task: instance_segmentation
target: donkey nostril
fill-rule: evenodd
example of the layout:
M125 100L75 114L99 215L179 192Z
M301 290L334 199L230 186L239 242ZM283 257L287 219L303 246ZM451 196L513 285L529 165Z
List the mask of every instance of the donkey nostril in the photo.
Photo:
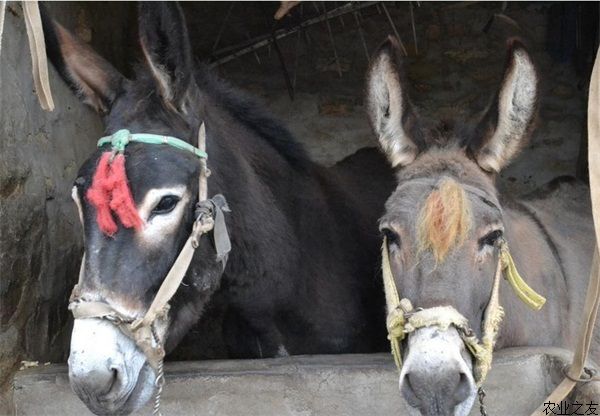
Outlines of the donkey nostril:
M462 370L458 370L450 368L438 368L437 371L414 371L405 373L400 382L400 387L401 393L408 404L413 407L418 408L430 406L433 401L445 407L452 408L468 399L472 391L472 383L468 374Z
M401 391L405 399L411 406L415 407L419 407L421 404L421 400L418 396L411 382L411 376L414 380L414 375L410 373L406 373L403 378L401 382Z
M471 384L468 376L465 372L461 371L459 374L459 379L453 397L456 404L461 403L466 400L469 396L471 392Z
M107 383L107 389L105 393L106 394L108 394L112 392L114 388L118 383L120 375L120 371L118 367L113 365L109 366L109 371Z
M107 368L103 369L82 370L74 372L70 375L71 381L73 383L84 391L89 395L100 396L108 394L114 387L118 377L118 372L115 370Z

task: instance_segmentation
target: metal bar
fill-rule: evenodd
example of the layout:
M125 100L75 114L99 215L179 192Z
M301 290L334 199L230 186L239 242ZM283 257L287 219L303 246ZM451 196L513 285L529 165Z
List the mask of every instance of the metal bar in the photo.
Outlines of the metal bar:
M326 20L325 20L329 36L333 50L335 62L336 62L337 70L338 74L340 78L342 77L342 73L341 66L338 55L336 47L334 38L332 33L331 26L329 20L325 3L323 3L323 7L325 11Z
M283 55L277 43L277 39L273 35L273 46L276 52L279 59L281 68L284 75L284 77L290 98L293 102L294 98L294 93L290 78L285 63Z
M412 2L409 2L410 13L412 28L416 56L417 55L419 54L418 50L417 39L416 29L414 15L413 6Z
M402 41L398 31L385 5L385 2L380 3L389 22L399 42L405 56L409 56L408 55L407 51Z
M297 33L297 37L295 47L295 52L293 74L292 87L295 92L297 78L298 70L298 68L299 46L302 33L300 31L298 32Z
M227 12L220 27L217 37L214 44L213 43L212 53L214 53L219 43L224 30L226 24L230 16L232 10L235 4L235 2L231 2Z
M317 2L313 1L312 3L313 7L319 15L320 13L321 15L321 12L317 4Z
M292 90L295 92L297 80L299 55L300 41L302 37L302 31L298 31L296 40L295 44L294 61L293 75L292 86ZM300 18L302 19L304 16L303 10L304 4L300 3Z
M258 64L261 65L261 61L259 56L255 49L253 52L253 54ZM247 31L246 33L246 37L249 39L250 39L250 35Z
M210 66L217 66L230 61L265 46L271 45L273 38L277 40L281 39L308 27L326 20L325 15L321 15L307 20L289 29L281 29L276 31L274 36L270 35L262 35L254 38L253 43L244 42L240 45L228 47L218 51L213 55L219 55L228 51L234 51L230 54L222 57L212 62ZM372 1L361 3L348 3L327 13L330 18L360 10L380 3Z
M364 36L364 35L357 10L354 13L354 17L357 25L359 34L361 41L365 54L368 63L370 57Z

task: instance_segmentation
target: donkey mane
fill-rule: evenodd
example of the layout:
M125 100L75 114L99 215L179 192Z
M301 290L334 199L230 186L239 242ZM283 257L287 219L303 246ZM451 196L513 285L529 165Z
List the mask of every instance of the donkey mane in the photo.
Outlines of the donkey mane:
M221 78L205 64L199 62L195 75L196 82L200 89L222 104L223 108L227 109L233 117L255 132L257 136L261 137L296 168L304 167L309 160L308 156L304 148L282 122L273 117L262 102L237 88Z
M474 139L477 134L475 127L473 125L477 118L476 116L472 117L467 117L457 114L455 118L444 118L436 122L427 120L419 120L420 127L423 131L422 141L426 144L426 148L436 147L441 148L455 147L466 148Z
M211 103L216 104L233 118L255 133L285 159L294 169L302 170L310 164L310 160L304 148L283 123L270 114L263 103L238 89L222 79L204 64L199 63L195 72L195 79L203 97L210 97ZM173 117L175 113L165 108L161 101L155 81L146 67L142 64L137 64L134 69L135 75L134 82L129 85L134 89L128 92L132 95L133 107L139 111L139 106L144 106L144 111L155 119L163 120L167 126L177 122L177 117ZM178 130L187 130L183 126L187 122L180 116L178 121L182 124ZM201 114L189 114L189 118L197 117L200 123ZM120 117L116 117L116 124L121 124ZM193 111L197 111L197 105L192 105ZM106 128L112 129L111 122ZM133 116L137 111L132 111ZM196 137L190 137L191 141Z
M209 96L212 101L233 118L255 133L257 137L261 138L294 167L301 170L309 164L309 158L304 148L291 133L283 123L273 117L266 109L264 104L222 79L204 64L199 63L195 72L195 80L202 94ZM131 85L134 104L130 115L134 118L140 106L144 106L144 111L155 119L162 120L169 124L174 122L173 112L168 110L163 104L156 88L154 79L145 66L140 64L135 66L135 80ZM186 121L180 116L178 130L185 131L184 125ZM200 114L190 114L185 117L193 118L197 117L200 123ZM193 104L191 112L198 112L197 105ZM188 140L195 140L195 137L189 137ZM199 106L203 104L200 97ZM109 124L108 129L112 128Z

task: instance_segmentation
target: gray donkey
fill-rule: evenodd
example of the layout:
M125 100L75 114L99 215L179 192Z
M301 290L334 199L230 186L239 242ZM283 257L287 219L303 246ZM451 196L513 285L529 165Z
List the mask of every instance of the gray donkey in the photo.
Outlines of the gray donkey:
M415 308L452 307L467 319L476 336L482 337L481 324L490 299L501 246L507 244L520 272L534 289L548 299L540 311L531 310L517 298L507 283L501 281L499 299L505 314L496 343L496 349L514 346L557 346L573 349L579 327L594 245L594 236L588 187L583 184L563 178L556 179L544 188L524 198L514 199L499 193L495 185L496 176L523 148L533 127L538 101L538 76L531 59L522 44L515 40L509 42L507 63L500 88L492 103L478 123L463 125L445 123L435 128L426 127L409 98L397 41L390 37L374 55L367 77L366 99L371 123L383 151L397 172L397 187L387 201L380 226L386 242L391 274L400 296L410 300ZM403 363L400 378L400 389L407 403L424 416L463 416L469 413L477 394L474 361L455 325L443 331L434 325L417 329L402 341ZM600 398L600 383L591 383L578 391L587 397ZM600 362L600 336L597 331L591 349L591 358Z

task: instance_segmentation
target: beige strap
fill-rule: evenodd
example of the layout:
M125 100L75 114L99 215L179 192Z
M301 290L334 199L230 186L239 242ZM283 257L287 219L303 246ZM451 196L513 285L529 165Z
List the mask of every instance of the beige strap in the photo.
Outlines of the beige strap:
M37 1L22 1L25 20L32 63L32 70L34 83L36 91L41 107L47 111L53 111L54 104L50 88L44 35L41 20L38 3Z
M280 6L276 12L274 16L275 21L276 20L280 20L284 17L295 7L302 2L300 1L292 1L286 0L288 1L282 1L280 2Z
M132 330L136 330L142 326L149 326L155 321L157 317L162 316L168 311L168 303L179 287L186 273L195 251L192 245L192 237L190 236L178 256L175 262L169 271L158 291L151 305L143 318L136 321L132 324Z
M199 194L198 201L200 202L204 201L208 199L207 180L209 173L207 166L206 158L200 158L200 167L201 171L199 177ZM198 137L198 149L206 154L206 133L204 121L199 128Z
M187 272L197 246L197 241L201 235L210 231L214 226L214 221L210 218L200 218L194 223L192 232L160 287L151 305L143 318L135 321L132 325L133 332L143 326L149 326L160 316L164 316L168 310L168 304L178 289ZM201 168L199 179L199 202L203 201L207 199L207 179L208 171L205 158L200 158ZM202 152L206 152L206 140L205 125L203 121L199 129L198 138L198 147Z
M5 14L6 4L6 0L0 0L0 55L1 57L2 43L2 39L4 24Z
M109 316L113 316L122 320L124 319L119 315L118 316L116 312L111 306L106 303L102 302L87 301L85 302L71 302L69 305L69 309L72 313L75 319L82 319L101 318Z
M559 403L565 399L578 382L573 381L579 379L582 375L592 339L593 331L597 316L598 308L600 301L600 280L598 250L600 243L600 54L597 53L590 83L588 107L588 160L590 189L592 204L596 243L588 287L584 307L583 315L584 319L581 324L580 333L572 363L565 378L544 402ZM534 411L531 416L541 416L545 414L543 404Z

